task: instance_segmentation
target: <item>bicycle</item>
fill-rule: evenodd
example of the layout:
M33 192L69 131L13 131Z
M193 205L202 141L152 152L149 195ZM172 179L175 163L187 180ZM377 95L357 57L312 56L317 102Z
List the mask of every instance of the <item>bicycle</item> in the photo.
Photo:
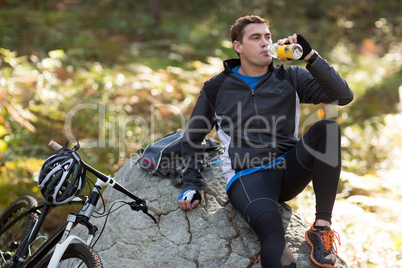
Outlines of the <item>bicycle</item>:
M45 198L45 202L38 203L35 198L28 196L21 197L9 206L0 217L0 267L14 268L29 267L103 267L100 256L93 248L97 240L91 245L98 230L96 226L92 225L89 221L95 211L95 207L101 197L101 189L104 187L111 187L134 200L130 202L124 201L119 201L130 206L133 211L141 211L147 215L157 224L155 217L148 213L148 209L157 214L161 214L160 210L133 194L117 182L110 175L106 175L92 167L80 159L84 168L98 178L86 200L73 194L66 203L61 204L55 201L51 202ZM39 231L50 211L57 206L79 204L82 206L78 214L74 213L70 213L65 224L37 248L33 249L33 244L38 238ZM86 240L70 233L79 224L85 226L88 230L88 236ZM52 141L48 144L58 152L68 147L69 140L64 147ZM75 152L80 148L78 140L73 149L75 159L80 156ZM111 207L106 216L107 218L111 212ZM90 181L89 177L85 175L85 179Z

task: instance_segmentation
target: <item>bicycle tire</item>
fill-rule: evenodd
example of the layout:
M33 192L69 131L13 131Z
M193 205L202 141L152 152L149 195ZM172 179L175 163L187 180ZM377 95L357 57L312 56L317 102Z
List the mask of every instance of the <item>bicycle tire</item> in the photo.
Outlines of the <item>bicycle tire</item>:
M37 200L31 196L25 196L18 199L6 208L0 217L0 267L8 267L11 262L11 257L15 254L20 257L26 245L29 236L38 218L37 213L33 212L27 214L10 226L9 224L21 214L37 206Z
M82 243L74 243L69 245L64 253L58 266L56 267L65 267L67 268L76 267L85 268L83 267L94 268L102 268L103 266L101 259L97 252L87 245ZM47 267L53 254L53 252L42 259L35 268L43 268ZM82 265L85 264L86 266Z

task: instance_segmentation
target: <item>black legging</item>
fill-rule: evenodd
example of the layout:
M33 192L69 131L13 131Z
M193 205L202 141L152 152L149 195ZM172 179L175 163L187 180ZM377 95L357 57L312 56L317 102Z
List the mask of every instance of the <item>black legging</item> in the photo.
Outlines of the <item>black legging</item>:
M285 243L284 233L281 216L278 207L278 202L290 200L299 194L308 184L312 180L316 198L316 219L321 219L331 221L332 211L336 196L341 166L340 135L339 125L334 121L323 120L314 124L292 150L288 154L282 163L271 169L254 173L237 179L228 190L228 197L233 206L239 211L255 231L261 243L261 261L263 267L296 267L294 258Z

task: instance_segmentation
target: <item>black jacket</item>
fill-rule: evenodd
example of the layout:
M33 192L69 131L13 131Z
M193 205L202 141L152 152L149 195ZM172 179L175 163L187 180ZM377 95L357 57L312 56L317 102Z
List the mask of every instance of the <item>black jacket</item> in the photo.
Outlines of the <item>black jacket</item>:
M223 162L222 169L223 175L227 181L238 171L266 164L293 147L298 141L297 136L299 117L299 103L333 103L339 105L345 105L352 101L353 94L346 82L326 61L319 57L314 65L303 68L294 66L270 65L268 73L262 77L253 90L230 69L240 65L240 59L235 59L224 61L224 71L206 82L196 103L188 125L182 144L183 155L186 166L183 176L183 189L201 190L202 184L197 162L198 156L202 151L199 146L205 136L216 126L217 133L226 149L222 157Z

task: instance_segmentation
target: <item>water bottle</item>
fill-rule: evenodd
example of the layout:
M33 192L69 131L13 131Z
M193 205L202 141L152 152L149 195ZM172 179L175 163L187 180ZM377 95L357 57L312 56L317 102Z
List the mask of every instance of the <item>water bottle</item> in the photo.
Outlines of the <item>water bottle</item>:
M264 51L269 55L275 58L286 58L296 60L300 59L303 54L303 50L302 48L299 44L295 44L279 45L275 42L274 44L264 47Z

